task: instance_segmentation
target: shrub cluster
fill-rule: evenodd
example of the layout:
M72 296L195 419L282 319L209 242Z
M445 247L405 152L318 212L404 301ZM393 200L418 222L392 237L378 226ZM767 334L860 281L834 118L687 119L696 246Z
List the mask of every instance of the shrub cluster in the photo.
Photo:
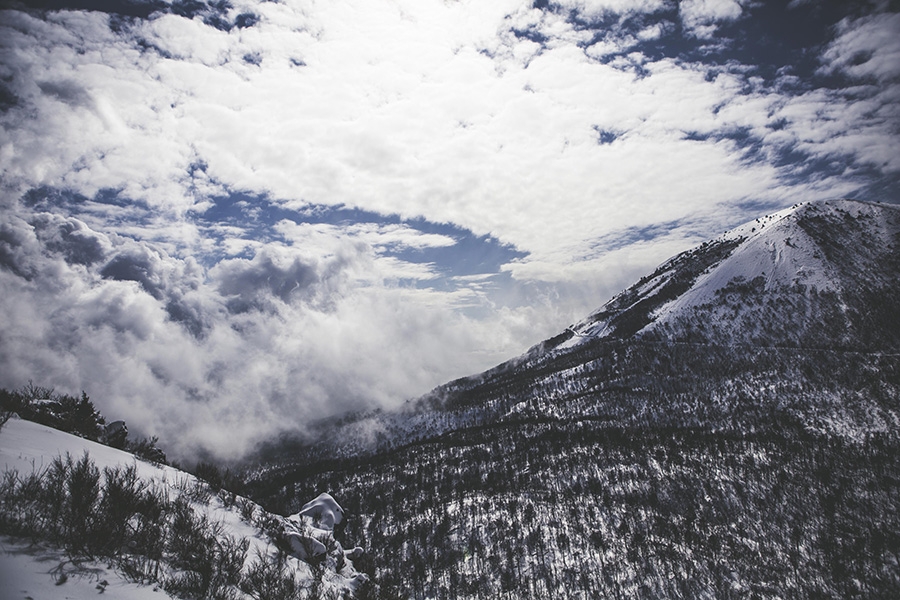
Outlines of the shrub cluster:
M169 464L165 454L158 446L158 438L154 436L135 440L129 439L127 427L123 427L119 432L120 436L109 437L104 428L106 420L96 408L87 393L83 391L80 397L57 393L53 388L39 386L31 382L17 390L0 389L0 429L15 414L24 419L52 427L56 429L127 451L142 459L160 464Z
M96 441L99 440L105 420L95 407L87 394L83 391L80 397L57 393L51 388L46 388L29 383L20 390L12 390L0 389L0 425L12 414L16 412L21 418L29 420Z
M196 465L192 473L198 478L208 483L211 488L218 492L223 490L236 494L243 492L243 479L236 473L227 468L222 468L213 463L206 461L200 461Z
M69 455L55 458L48 467L25 476L10 470L0 480L0 533L46 541L63 548L72 558L105 559L116 565L125 576L134 581L159 584L168 592L184 598L234 599L245 594L259 600L272 598L305 600L319 596L319 590L301 586L283 555L272 558L260 552L244 570L250 540L236 538L224 532L223 524L193 510L194 494L177 493L171 500L166 487L150 484L139 478L135 466L98 469L86 452L79 460ZM195 483L198 488L207 484Z

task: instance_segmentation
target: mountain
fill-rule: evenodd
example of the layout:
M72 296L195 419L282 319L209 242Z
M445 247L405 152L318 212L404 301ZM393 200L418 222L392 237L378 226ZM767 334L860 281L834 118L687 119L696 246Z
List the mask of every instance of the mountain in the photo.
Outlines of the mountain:
M573 343L604 337L652 339L683 342L744 344L871 351L897 351L900 340L900 304L897 295L897 277L900 272L900 212L896 206L843 200L803 204L753 221L699 247L676 256L571 329Z
M140 460L132 454L33 422L14 418L0 425L0 547L0 600L39 597L91 598L104 593L120 598L304 598L362 598L378 589L353 564L365 565L368 558L360 547L346 552L334 536L344 511L329 494L322 494L287 518L263 510L258 504L172 467Z
M355 518L347 520L347 534L379 549L378 578L386 593L418 598L896 597L900 590L900 310L900 210L897 206L841 200L804 204L756 220L673 258L582 321L494 369L443 385L399 411L358 414L318 424L318 439L274 444L259 457L249 489L264 505L290 511L317 489L334 489Z

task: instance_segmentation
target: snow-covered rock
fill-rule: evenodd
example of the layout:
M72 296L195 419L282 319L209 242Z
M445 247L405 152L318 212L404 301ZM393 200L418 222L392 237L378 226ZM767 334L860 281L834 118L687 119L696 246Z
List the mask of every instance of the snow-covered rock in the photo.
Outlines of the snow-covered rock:
M306 517L310 518L315 526L321 529L329 530L333 530L335 525L341 524L343 517L343 510L329 493L322 493L318 497L304 505L297 514L298 517Z
M323 543L311 535L305 535L301 533L292 531L285 532L285 539L291 551L291 554L302 560L309 561L326 554L326 548Z

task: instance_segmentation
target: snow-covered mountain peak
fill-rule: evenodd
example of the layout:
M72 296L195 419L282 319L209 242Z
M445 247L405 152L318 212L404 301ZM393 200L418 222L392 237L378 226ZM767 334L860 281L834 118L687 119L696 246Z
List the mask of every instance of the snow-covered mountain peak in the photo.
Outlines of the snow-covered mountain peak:
M805 205L803 204L798 204L780 211L760 217L736 227L724 233L720 238L740 241L756 235L762 235L770 230L785 219L793 215Z
M671 339L708 339L704 332L714 332L718 342L735 343L741 342L796 345L824 342L829 336L822 330L821 315L834 313L833 333L840 334L839 346L857 346L859 329L868 328L868 317L854 307L869 306L873 296L895 295L900 267L900 207L842 199L800 204L749 222L699 246L674 257L581 322L569 327L567 337L556 348L574 347L596 338L636 336ZM764 331L766 323L775 324L777 331ZM890 317L895 311L887 310L884 315Z
M723 237L739 244L729 256L700 275L688 291L658 309L654 316L659 320L688 308L715 302L717 294L735 282L746 281L761 281L764 290L769 292L799 286L806 286L819 291L837 291L839 278L833 267L821 253L815 240L800 226L796 209L789 209L746 224L731 231Z

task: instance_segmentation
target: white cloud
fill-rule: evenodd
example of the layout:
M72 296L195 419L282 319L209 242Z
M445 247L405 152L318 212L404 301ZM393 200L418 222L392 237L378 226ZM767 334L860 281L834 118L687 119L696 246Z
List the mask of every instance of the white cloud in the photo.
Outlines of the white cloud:
M1 116L0 308L7 317L0 333L1 385L14 386L40 375L51 385L89 391L111 416L124 416L186 451L193 445L237 452L264 436L349 407L395 403L448 379L486 368L578 319L663 260L743 219L746 200L780 204L853 193L855 168L898 172L895 15L844 22L824 54L823 72L844 74L856 80L854 89L793 92L752 77L750 65L710 66L641 54L639 43L672 33L648 17L673 6L663 2L574 1L556 4L594 17L646 15L640 32L611 27L604 37L570 22L565 10L539 11L526 2L359 1L236 4L228 18L248 9L261 17L254 27L224 31L171 14L113 31L102 13L49 12L46 19L11 10L0 14L0 77L16 100ZM501 276L448 277L441 265L399 257L457 250L454 237L417 230L412 223L299 224L286 219L256 240L242 223L197 224L216 196L240 191L287 209L341 207L450 225L515 247L521 258L503 266ZM684 26L700 37L743 15L738 2L685 2L679 6ZM790 152L847 165L829 176L793 181L804 165L780 165L779 157ZM43 186L82 194L84 198L29 207L19 200L25 191ZM94 198L100 190L114 190L117 203Z
M149 245L88 230L81 222L40 214L38 227L11 216L0 226L0 283L5 291L0 303L5 318L0 345L4 365L0 385L15 385L39 375L43 383L64 390L86 389L108 416L126 419L142 433L157 433L176 456L202 449L235 458L254 444L281 431L302 431L309 420L357 407L395 405L452 377L460 376L505 357L535 325L553 317L530 308L498 310L492 322L475 324L454 309L474 301L468 290L446 296L425 290L378 285L354 286L354 274L371 270L373 257L358 242L335 240L331 257L315 260L300 249L275 243L262 247L252 259L226 259L206 274L192 260L175 258ZM92 252L71 251L86 244L83 240L97 240Z
M771 116L788 124L783 129L768 132L765 138L772 146L795 148L821 160L841 161L851 171L862 166L874 167L886 173L900 173L900 112L897 108L900 89L900 14L886 13L853 20L847 18L837 26L837 35L821 55L821 72L849 76L855 83L842 89L816 89L782 100Z
M385 254L389 251L420 250L428 248L445 248L453 245L457 242L449 236L424 233L402 224L357 223L344 226L329 224L296 223L285 219L274 227L297 251L307 255L313 254L317 260L338 256L351 252L367 256L366 269L353 272L357 282L368 284L389 280L415 279L420 280L433 279L437 276L431 264L409 262Z
M679 4L679 12L684 28L700 38L709 38L714 35L720 23L734 21L742 15L743 10L742 3L736 0L682 0Z
M667 28L664 23L656 23L646 27L637 33L637 38L642 41L647 41L659 39L665 32Z
M558 206L591 197L606 206L639 201L659 193L635 174L645 170L642 161L623 167L643 146L640 138L653 135L659 149L653 172L675 174L705 161L707 173L720 179L730 176L709 166L718 164L732 170L735 156L728 147L682 142L679 132L728 127L713 112L716 106L733 101L738 91L704 80L703 74L666 61L651 66L652 76L644 79L592 61L569 40L564 21L538 22L543 31L562 35L523 65L515 55L488 57L477 49L510 24L505 14L535 15L514 3L483 13L484 23L470 32L472 6L419 5L388 9L374 2L317 10L310 28L299 28L296 13L288 19L285 7L264 6L260 32L223 32L170 15L139 28L132 35L198 46L183 55L202 55L203 61L163 59L147 53L133 56L130 67L124 50L112 55L117 67L108 80L84 80L88 93L106 95L108 106L130 125L127 145L117 138L85 152L83 131L53 132L65 154L54 160L60 175L23 177L34 183L71 185L89 195L99 187L124 188L127 194L177 212L189 207L195 193L178 173L200 158L207 166L203 175L232 188L250 190L287 201L353 205L373 211L454 223L479 233L490 233L544 261L544 253L624 226L622 211L604 211L621 219L579 220ZM240 55L252 34L266 62L263 69L240 66ZM596 144L596 127L623 132L613 152ZM273 61L286 44L307 63L303 68ZM95 65L67 46L63 48L78 70L93 70ZM667 188L671 204L688 201L694 189ZM77 121L70 111L59 114L68 128ZM190 28L190 36L172 34L180 27ZM650 3L634 9L657 10L658 4ZM282 21L291 22L291 33L279 27ZM758 185L742 190L749 195L760 189ZM231 62L218 66L226 52ZM134 101L139 94L151 101Z
M896 84L900 74L900 13L890 13L865 17L857 20L845 19L838 26L838 35L822 55L823 70L827 72L841 71L857 78L873 77L880 82L892 82Z
M34 79L44 78L38 72L72 64L87 95L103 98L106 110L129 128L126 136L110 134L103 118L85 119L84 109L35 95L40 119L13 128L15 149L32 144L32 150L14 154L4 171L29 184L71 185L89 196L100 187L123 188L127 195L179 213L203 197L181 173L198 158L208 165L202 175L216 184L263 193L284 201L341 204L455 223L481 233L489 232L544 261L543 253L623 227L632 218L617 210L603 212L618 217L581 222L557 206L588 197L607 207L657 196L657 173L704 170L716 183L737 176L727 187L739 195L764 194L775 178L737 175L738 150L726 144L684 142L683 131L709 133L745 124L746 117L767 120L751 104L771 104L770 100L745 96L740 78L723 76L711 83L699 69L664 61L647 66L651 75L637 80L632 73L592 62L570 41L571 29L564 21L512 2L477 13L471 5L418 4L389 8L376 3L342 4L296 12L288 5L262 4L260 26L228 33L170 15L138 27L132 35L163 44L192 44L192 48L168 50L189 60L171 60L129 49L130 40L116 37L91 20L92 44L105 45L103 61L72 46L54 42L76 26L59 18L51 32L16 41L19 48L52 45L62 59L53 64L34 61L22 67ZM503 39L505 28L528 19L551 39L538 55L532 41L516 41L508 58L481 55L477 49ZM718 22L737 17L741 8L733 3L683 3L682 14L692 23ZM626 164L643 151L642 138L654 139L657 160L647 178L642 161ZM670 204L685 207L695 203L693 185L666 188ZM596 146L596 128L621 132L612 149ZM242 64L241 55L251 47L263 54L263 68ZM624 5L598 2L585 9L623 11ZM55 138L57 155L47 154L44 139ZM634 5L633 10L656 11L661 3ZM293 67L287 56L302 58L307 66ZM535 235L534 222L540 221L543 235ZM49 27L34 21L25 30Z
M607 14L623 15L655 13L669 7L673 3L667 0L555 0L553 4L578 11L588 18L601 16Z

